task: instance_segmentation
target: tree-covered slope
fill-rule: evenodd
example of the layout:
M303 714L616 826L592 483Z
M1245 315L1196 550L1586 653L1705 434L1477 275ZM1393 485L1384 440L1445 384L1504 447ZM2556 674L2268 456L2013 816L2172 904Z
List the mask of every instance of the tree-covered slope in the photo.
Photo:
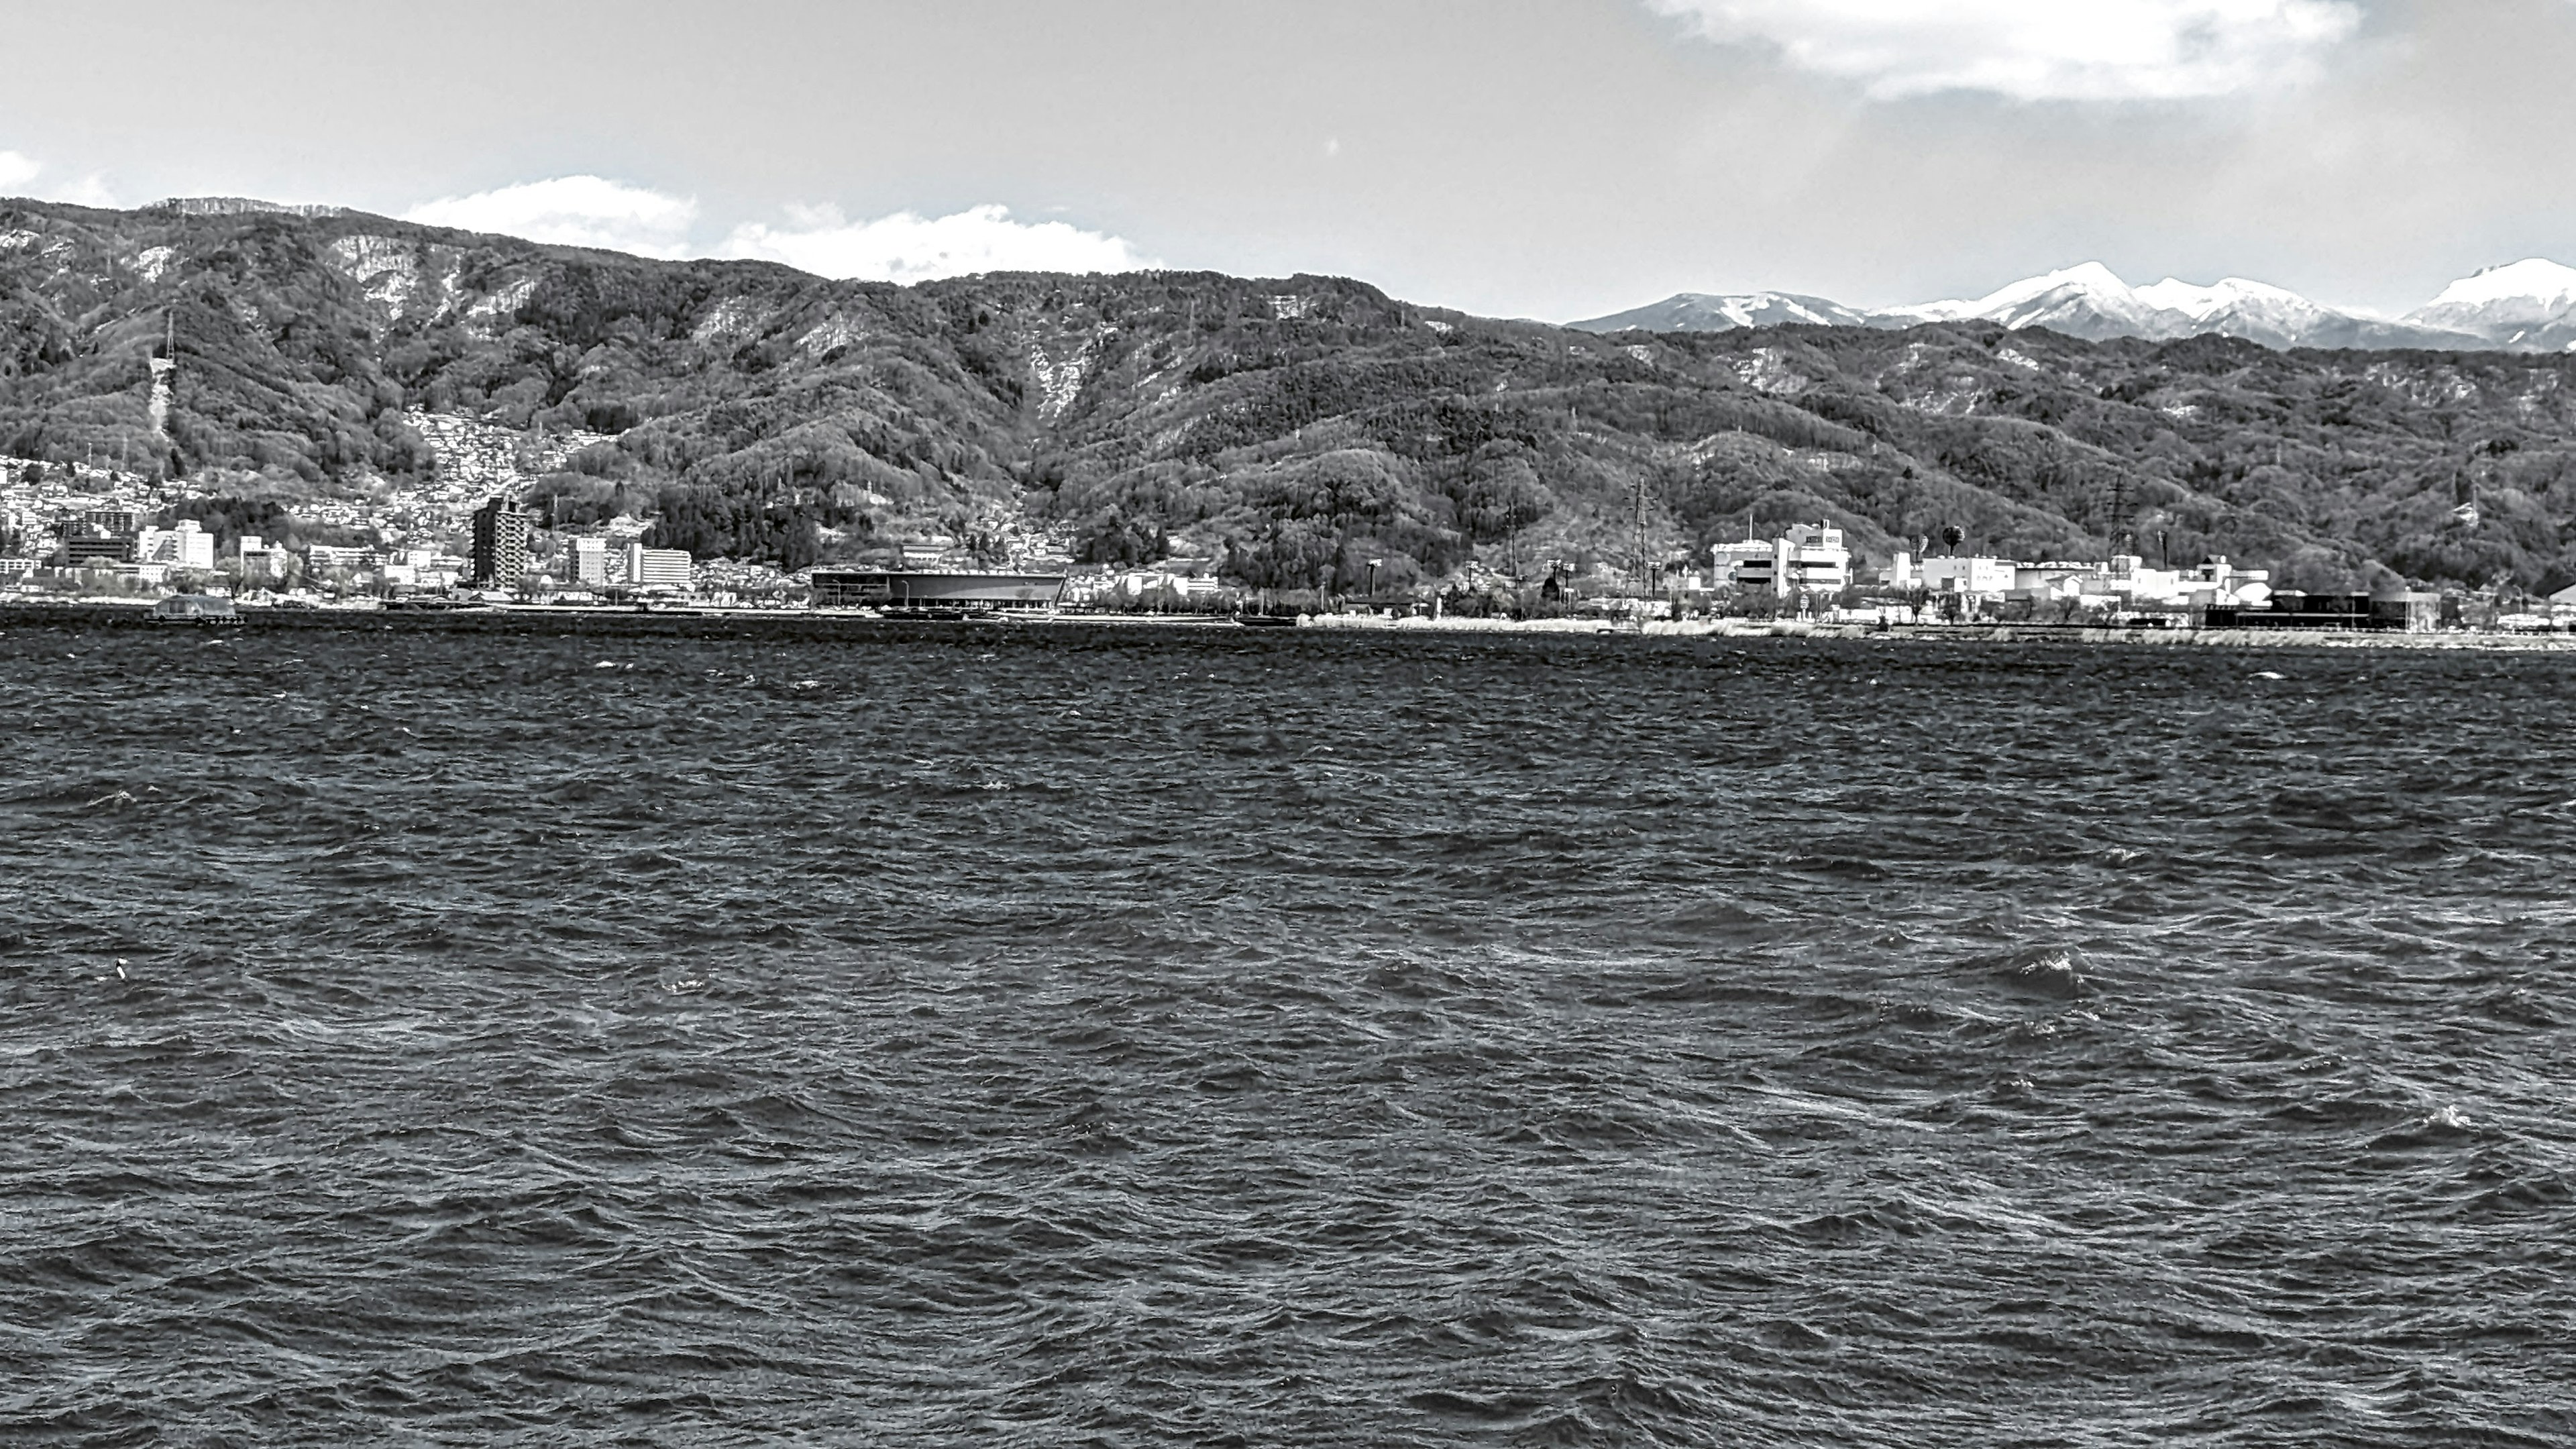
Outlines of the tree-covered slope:
M1387 584L1548 559L1632 561L1642 496L1646 554L1661 561L1797 518L1833 518L1876 553L1957 525L1976 549L2032 557L2227 553L2322 587L2358 577L2374 559L2418 579L2537 584L2566 572L2576 516L2574 358L2486 353L2277 352L2217 339L2094 343L1983 324L1607 336L1409 306L1350 280L1151 273L1098 277L1000 275L909 286L825 281L764 263L648 261L347 215L105 210L0 202L0 449L26 457L130 459L243 495L330 489L426 471L432 450L402 419L407 407L467 413L515 427L610 434L540 486L572 509L646 506L681 546L801 564L870 536L969 531L1021 511L1065 524L1091 558L1116 562L1185 551L1253 583L1355 582L1374 558ZM150 359L168 343L178 359L165 434L152 432Z

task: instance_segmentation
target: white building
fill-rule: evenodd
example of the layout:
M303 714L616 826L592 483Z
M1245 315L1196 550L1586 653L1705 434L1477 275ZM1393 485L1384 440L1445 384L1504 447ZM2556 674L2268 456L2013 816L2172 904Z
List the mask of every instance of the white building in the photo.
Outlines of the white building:
M598 587L609 582L608 539L601 536L575 536L566 539L566 582L575 586Z
M1716 544L1711 549L1715 574L1737 587L1788 596L1806 593L1838 593L1850 584L1850 557L1841 529L1822 521L1815 525L1793 524L1779 538Z
M2019 566L2012 561L1986 557L1929 556L1916 561L1907 551L1897 551L1885 580L1890 588L1907 589L1919 586L1935 594L1987 595L1999 596L2012 592L2016 586Z
M269 544L261 536L244 534L237 539L237 556L243 581L253 583L283 579L288 571L290 555L282 545Z
M639 542L630 542L626 550L626 581L632 586L644 588L668 588L686 590L692 582L692 559L688 551L646 548Z
M141 528L136 535L136 562L165 565L174 568L212 571L214 564L214 540L195 520L180 520L173 529Z
M359 546L336 546L316 544L309 546L307 555L308 569L317 574L335 570L363 570L373 568L378 561L375 549Z
M2076 600L2088 607L2129 608L2205 608L2213 605L2259 607L2269 601L2268 571L2235 568L2225 557L2215 557L2191 569L2149 568L2138 555L2120 555L2099 563L2059 562L2017 565L2013 595L2044 603Z

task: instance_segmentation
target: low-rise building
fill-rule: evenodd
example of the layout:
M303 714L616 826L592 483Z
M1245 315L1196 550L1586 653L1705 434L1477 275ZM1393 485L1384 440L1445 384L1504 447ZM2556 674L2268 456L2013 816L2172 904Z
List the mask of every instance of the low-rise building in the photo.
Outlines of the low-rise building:
M1780 536L1769 540L1748 540L1714 545L1711 550L1715 574L1736 587L1785 596L1838 593L1851 584L1850 558L1842 530L1826 522L1790 525Z
M134 535L103 535L86 532L74 532L63 539L61 554L66 567L77 568L106 567L135 561L136 541Z
M1905 551L1897 552L1887 576L1888 586L1901 589L1920 587L1931 593L2000 598L2015 589L2020 566L2012 561L1982 556L1940 556L1915 559Z
M320 575L335 572L361 572L374 568L378 562L377 552L370 547L314 544L307 548L307 568L312 574Z
M646 548L639 541L628 545L626 552L626 579L630 586L649 589L658 588L686 590L692 583L692 557L684 550Z
M237 540L237 559L243 581L252 583L282 580L290 570L290 555L282 545L269 544L260 535L243 534Z

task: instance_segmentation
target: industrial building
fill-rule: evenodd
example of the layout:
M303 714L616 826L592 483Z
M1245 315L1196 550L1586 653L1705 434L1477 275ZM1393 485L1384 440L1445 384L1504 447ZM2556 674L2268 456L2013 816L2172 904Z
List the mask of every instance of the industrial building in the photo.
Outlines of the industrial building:
M811 574L812 602L818 608L872 608L897 611L920 610L980 612L1053 608L1057 604L1065 582L1062 575L845 570L818 569Z

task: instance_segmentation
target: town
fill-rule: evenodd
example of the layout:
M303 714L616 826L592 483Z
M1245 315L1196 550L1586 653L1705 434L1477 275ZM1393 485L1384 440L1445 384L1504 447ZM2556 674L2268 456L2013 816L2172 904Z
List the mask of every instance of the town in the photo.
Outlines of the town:
M968 604L1110 614L1199 615L1361 614L1403 617L1798 620L1875 627L1994 624L2183 628L2564 631L2576 629L2576 587L2542 598L2509 590L2312 595L2273 588L2267 571L2212 557L2181 566L2124 553L2097 560L2011 560L1966 551L1956 529L1874 561L1857 556L1832 522L1800 523L1722 543L1690 558L1544 558L1518 575L1473 563L1437 585L1380 593L1373 574L1350 592L1253 590L1225 579L1220 557L1177 557L1126 567L1079 562L1064 536L1018 518L993 520L972 549L937 533L879 543L858 558L865 575L836 564L786 572L767 564L703 557L651 544L652 520L625 514L575 529L519 502L533 474L597 439L577 433L529 446L469 420L416 413L407 418L438 450L433 480L409 491L384 483L367 498L318 498L265 510L304 537L295 543L252 529L207 488L106 464L0 458L0 600L152 601L177 596L223 598L249 606L351 609L512 605L870 610L892 599L939 603L937 590L858 586L862 578L1042 577L1044 592L966 590Z

